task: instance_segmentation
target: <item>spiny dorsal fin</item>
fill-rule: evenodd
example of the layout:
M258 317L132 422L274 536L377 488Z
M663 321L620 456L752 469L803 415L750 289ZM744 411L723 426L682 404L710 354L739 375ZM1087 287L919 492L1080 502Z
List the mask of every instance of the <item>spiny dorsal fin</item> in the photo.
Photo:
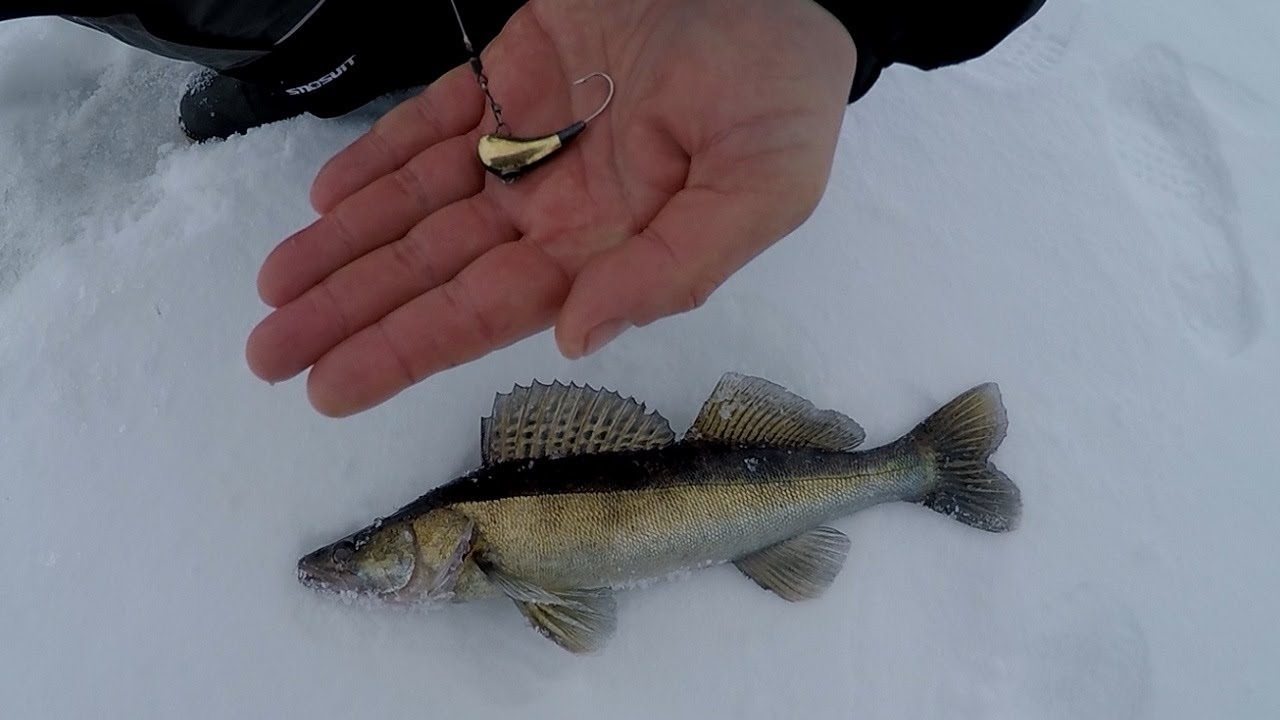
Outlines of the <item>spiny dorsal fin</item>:
M842 532L829 527L819 527L793 538L765 548L735 561L735 566L762 587L791 602L817 598L828 588L842 567L850 547L850 541Z
M735 373L726 373L717 385L684 439L688 441L709 441L743 445L782 447L805 447L835 451L850 451L863 441L865 433L855 421L836 411L818 409L808 401L767 380Z
M647 413L643 404L612 391L555 382L551 384L534 383L531 387L516 386L511 393L496 395L492 416L482 419L482 461L487 465L510 460L559 457L589 453L660 448L671 444L676 440L667 420L655 411Z

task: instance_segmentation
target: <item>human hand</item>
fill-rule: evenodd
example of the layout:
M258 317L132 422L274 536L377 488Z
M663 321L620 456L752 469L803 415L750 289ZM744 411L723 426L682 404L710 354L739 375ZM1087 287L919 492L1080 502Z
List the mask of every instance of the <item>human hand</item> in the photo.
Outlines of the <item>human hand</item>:
M251 369L264 380L282 381L312 367L307 384L311 402L322 413L340 417L372 407L425 378L553 326L560 351L571 359L593 352L625 329L700 306L726 278L809 216L825 189L854 68L854 45L840 23L810 0L635 0L627 2L533 0L519 11L482 55L491 86L515 135L555 132L596 108L606 92L598 80L571 89L571 81L599 70L613 76L617 91L609 107L561 154L509 186L484 172L476 157L477 139L494 125L469 67L460 66L377 122L369 132L332 159L317 176L310 197L321 218L279 245L266 260L259 275L260 297L275 309L251 334L246 352Z

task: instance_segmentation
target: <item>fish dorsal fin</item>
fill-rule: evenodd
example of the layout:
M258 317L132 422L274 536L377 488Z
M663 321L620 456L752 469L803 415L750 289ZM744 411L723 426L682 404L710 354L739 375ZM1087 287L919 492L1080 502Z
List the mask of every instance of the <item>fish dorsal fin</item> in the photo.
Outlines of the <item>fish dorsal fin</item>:
M685 435L685 441L707 441L743 445L782 447L803 447L834 451L848 451L859 445L865 437L864 431L855 421L837 411L818 409L808 401L767 380L735 373L727 373L722 378L702 408L692 427Z
M551 384L534 383L531 387L516 386L511 393L496 395L492 416L482 419L482 459L485 465L520 459L551 458L590 453L660 448L674 443L675 437L667 420L655 411L647 412L643 404L612 391L555 382Z

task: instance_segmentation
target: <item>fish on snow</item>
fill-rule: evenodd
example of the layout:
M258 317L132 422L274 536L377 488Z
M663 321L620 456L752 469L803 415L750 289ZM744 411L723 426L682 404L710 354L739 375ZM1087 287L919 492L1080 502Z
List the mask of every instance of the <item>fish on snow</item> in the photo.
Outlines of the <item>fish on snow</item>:
M848 537L824 524L881 502L915 502L982 530L1002 533L1016 528L1021 508L1019 489L989 459L1006 435L1006 416L997 385L986 383L961 394L897 441L869 450L856 450L866 435L857 423L837 411L820 409L768 380L728 372L718 383L690 429L678 440L664 417L613 391L557 383L520 387L496 397L491 416L481 420L482 467L431 491L387 517L303 557L297 566L301 583L318 590L400 603L508 597L539 632L572 653L598 651L616 628L615 590L689 569L730 562L760 586L791 602L817 597L831 585L849 552Z

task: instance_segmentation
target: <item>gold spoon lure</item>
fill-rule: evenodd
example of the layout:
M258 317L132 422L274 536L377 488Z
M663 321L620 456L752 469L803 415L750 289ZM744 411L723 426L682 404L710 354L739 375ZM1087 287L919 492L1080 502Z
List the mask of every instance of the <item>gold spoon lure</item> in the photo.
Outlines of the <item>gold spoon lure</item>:
M615 87L613 79L605 72L594 72L571 83L576 86L596 77L603 78L608 84L608 94L603 103L587 117L551 134L533 137L512 136L502 114L502 109L491 93L483 65L468 36L455 0L450 0L461 32L464 45L470 57L469 63L488 102L497 124L494 132L482 136L478 143L478 157L485 168L508 184L553 157L584 130L586 126L606 109L613 98Z

